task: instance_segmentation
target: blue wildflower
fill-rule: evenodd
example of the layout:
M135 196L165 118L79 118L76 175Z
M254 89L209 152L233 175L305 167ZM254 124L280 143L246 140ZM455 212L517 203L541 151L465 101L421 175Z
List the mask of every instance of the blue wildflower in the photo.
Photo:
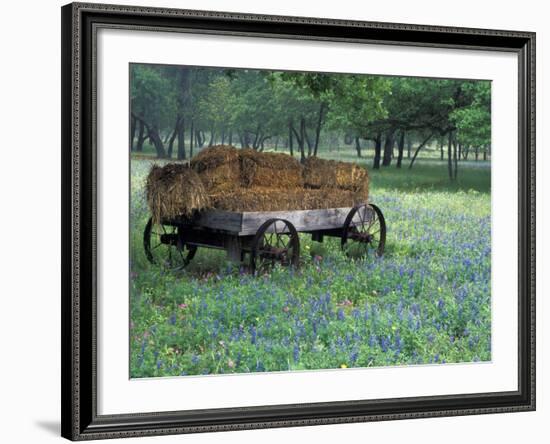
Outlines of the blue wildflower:
M295 345L293 351L293 356L294 362L298 363L300 356L300 350L298 345Z

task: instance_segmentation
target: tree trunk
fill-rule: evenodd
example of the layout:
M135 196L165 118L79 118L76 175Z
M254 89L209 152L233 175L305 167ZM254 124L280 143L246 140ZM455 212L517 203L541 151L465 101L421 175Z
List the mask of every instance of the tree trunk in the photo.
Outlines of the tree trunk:
M195 121L191 120L190 131L190 154L189 153L190 160L193 156L194 141L195 137L194 122Z
M173 149L173 145L178 133L180 125L181 120L181 116L178 116L176 120L175 126L173 131L168 142L167 157L168 158L172 158Z
M231 128L229 132L228 144L231 145L232 145L233 139L233 132Z
M213 146L214 142L215 135L215 131L213 130L211 130L210 135L210 139L208 144L209 148L211 146Z
M454 167L453 172L454 174L453 179L455 180L457 179L458 165L458 144L456 140L454 140L453 143L453 161Z
M447 151L448 163L448 172L450 180L453 181L453 175L452 154L452 131L449 132L448 141L448 147Z
M392 156L394 141L394 130L390 130L386 136L384 147L383 157L382 162L382 166L388 166L391 164Z
M373 169L378 169L380 168L381 148L382 138L381 133L376 134L375 143L375 151L373 163Z
M355 137L355 143L357 155L360 159L362 156L361 147L359 137Z
M293 143L292 123L292 122L289 121L288 126L289 131L288 140L288 145L289 151L291 156L294 156Z
M203 130L196 130L196 137L197 147L202 148L205 142L206 137Z
M402 161L405 141L405 132L406 131L402 130L401 135L398 142L398 155L396 167L401 168Z
M305 125L304 126L304 137L306 142L308 146L308 157L311 157L313 153L313 143L306 130Z
M158 128L151 126L147 125L147 123L140 117L132 113L133 116L142 124L144 128L147 132L147 136L150 140L154 147L156 151L158 158L165 158L166 154L163 142L160 135Z
M165 158L166 156L166 151L165 153L164 145L157 128L153 128L152 127L148 128L148 134L151 141L155 148L156 152L158 158Z
M483 154L483 160L486 161L487 159L487 149L484 149Z
M136 118L133 116L131 116L131 120L130 137L130 151L133 151L134 149L134 142L136 131Z
M305 131L305 120L303 116L301 117L300 126L300 139L298 140L300 148L301 160L302 164L305 160Z
M177 149L177 159L181 160L185 160L187 156L186 157L185 140L185 121L183 117L182 117L178 128L178 132L177 136L178 140Z
M187 155L185 145L185 124L184 111L192 109L192 100L191 91L192 87L191 68L187 66L179 66L177 69L179 76L179 98L178 96L179 106L180 120L177 133L177 159L182 160L186 159ZM190 143L192 146L193 130L192 126L191 124L190 139ZM192 157L192 148L190 148L190 157Z
M479 150L478 146L476 146L475 151L475 161L478 161L479 155Z
M259 149L262 136L261 125L258 125L255 133L254 140L252 144L252 146L254 150L258 150Z
M315 141L313 155L317 157L318 147L319 145L321 128L324 116L326 109L327 106L325 102L321 102L318 119L316 131Z
M224 145L225 143L225 128L222 128L221 137L221 144Z
M420 151L426 144L431 138L433 135L433 133L432 133L423 141L415 151L414 155L413 156L409 165L409 169L412 169L412 167L416 159L418 154Z
M142 152L143 150L143 145L146 138L145 135L145 127L143 122L142 121L138 121L138 125L139 127L137 143L135 148L136 152Z

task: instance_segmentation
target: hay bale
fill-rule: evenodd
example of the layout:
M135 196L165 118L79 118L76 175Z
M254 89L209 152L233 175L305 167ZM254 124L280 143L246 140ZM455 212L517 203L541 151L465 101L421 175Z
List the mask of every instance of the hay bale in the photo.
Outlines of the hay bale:
M338 188L353 191L359 194L366 201L368 197L369 177L366 169L354 163L336 161L323 159L316 157L310 157L305 160L303 172L305 186L308 188L318 189L323 188Z
M293 188L302 188L304 184L302 172L302 167L298 160L291 156L283 153L263 152L259 152L253 149L243 149L239 151L241 179L242 186L247 187L265 187L286 189Z
M319 189L297 189L285 190L262 187L255 187L251 188L243 188L229 192L215 194L210 196L212 207L219 210L239 212L250 211L282 211L305 210L352 207L360 202L354 191L327 188Z
M183 215L190 215L193 211L203 209L209 207L210 200L203 184L197 173L185 164L169 163L164 166L153 165L148 175L146 183L146 190L147 200L154 223L158 223L163 219L171 219Z
M227 145L218 145L203 149L200 153L193 158L190 163L192 168L198 173L208 193L217 193L231 190L240 187L240 168L238 151L235 147Z
M367 176L356 189L354 192L357 203L368 203L369 197L369 183L368 176Z

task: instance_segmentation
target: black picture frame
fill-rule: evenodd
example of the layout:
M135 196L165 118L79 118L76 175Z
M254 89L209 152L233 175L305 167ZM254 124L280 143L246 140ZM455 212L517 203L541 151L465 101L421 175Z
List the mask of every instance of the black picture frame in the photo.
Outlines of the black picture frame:
M111 438L276 427L281 427L476 414L527 411L535 409L535 33L526 32L353 21L313 18L257 15L95 4L73 3L62 7L62 98L62 329L62 436L72 440ZM519 220L518 321L518 391L460 395L301 404L101 416L97 414L96 347L96 173L94 68L95 64L95 32L98 27L109 27L217 34L384 44L513 52L517 54L519 67L518 212Z

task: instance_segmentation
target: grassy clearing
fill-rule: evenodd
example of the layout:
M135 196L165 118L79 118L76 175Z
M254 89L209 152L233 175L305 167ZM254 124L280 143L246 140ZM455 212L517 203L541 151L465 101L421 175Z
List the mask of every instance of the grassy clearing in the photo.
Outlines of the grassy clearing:
M267 276L254 277L241 272L238 267L226 261L223 251L200 249L190 267L180 274L167 273L145 261L142 245L142 233L148 214L142 186L150 161L132 160L131 252L131 377L140 377L337 368L481 361L491 359L490 339L490 169L477 166L460 166L458 183L449 185L444 164L418 164L411 170L390 168L372 172L372 199L384 212L388 225L386 255L381 259L350 260L342 255L335 239L319 244L301 235L303 267L297 272L276 268Z

